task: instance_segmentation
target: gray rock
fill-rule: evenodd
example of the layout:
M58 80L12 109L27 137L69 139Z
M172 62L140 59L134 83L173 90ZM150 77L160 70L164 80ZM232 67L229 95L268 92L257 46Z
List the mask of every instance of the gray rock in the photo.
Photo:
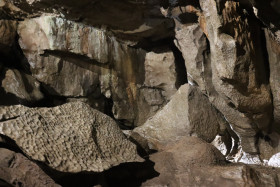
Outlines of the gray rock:
M0 114L2 122L0 124L0 133L13 139L26 155L35 160L44 162L51 167L57 170L65 172L70 172L91 171L100 172L125 162L138 162L143 160L137 155L136 146L127 140L115 122L109 117L91 108L87 104L80 102L74 102L51 108L29 108L19 105L0 108Z
M207 97L202 94L198 89L187 84L185 84L179 88L175 95L173 95L169 103L165 106L152 117L146 121L144 125L138 127L133 130L133 133L135 137L139 136L147 140L150 148L160 150L162 146L169 142L175 141L179 139L184 136L196 136L210 142L214 139L219 131L219 123L217 113L210 103Z

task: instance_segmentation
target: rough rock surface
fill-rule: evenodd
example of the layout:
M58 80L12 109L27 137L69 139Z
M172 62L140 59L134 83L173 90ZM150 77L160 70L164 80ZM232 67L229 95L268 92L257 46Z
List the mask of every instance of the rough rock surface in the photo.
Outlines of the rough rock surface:
M28 158L44 162L43 167L50 169L46 164L57 170L75 173L62 177L57 175L60 171L45 171L60 185L78 186L75 181L81 182L80 186L94 186L98 184L106 186L138 186L151 177L159 176L146 182L145 185L160 186L279 186L279 171L273 167L279 167L280 138L279 77L278 73L280 56L280 0L144 0L85 0L81 1L67 0L0 0L0 104L5 106L0 106L0 131L8 136L0 135L0 147L17 150L13 143L17 143ZM144 150L139 147L139 154L146 156L154 149L161 151L151 156L160 175L154 171L152 162L124 163L137 161L136 146L128 142L117 125L121 128L131 140L143 146ZM229 162L242 162L246 164L227 164L215 148L201 140L215 145ZM0 180L0 187L3 183L9 186L10 180ZM22 105L37 107L55 107L53 108L28 108ZM189 82L177 91L180 86Z
M19 105L7 107L2 107L0 112L1 120L7 120L0 123L0 133L9 137L14 140L21 149L30 157L35 160L44 162L51 167L57 170L67 172L93 171L100 172L118 164L126 162L137 162L143 160L137 155L136 146L127 140L115 122L109 117L91 108L87 105L81 102L66 104L52 108L31 108L23 107Z
M5 181L7 186L36 186L41 187L45 186L56 187L61 186L57 184L39 168L36 164L29 160L21 154L20 153L16 153L7 149L1 148L0 149L0 186L2 186L2 181ZM4 183L3 186L5 186Z
M17 23L17 21L9 20L0 20L0 51L5 53L5 52L9 51L9 49L14 43L16 39Z
M206 88L205 87L205 72L204 72L207 67L205 67L206 61L205 63L205 58L204 56L208 46L207 45L206 37L199 25L198 23L193 23L192 25L188 24L180 24L177 20L175 30L176 34L175 36L176 38L174 42L178 48L182 53L183 57L184 58L188 76L188 80L190 83L198 85L200 89L204 92Z
M197 50L195 46L188 48L184 48L185 56L190 54L190 58L195 59L199 66L194 68L190 68L193 72L189 73L198 85L202 85L201 89L206 90L210 100L215 106L225 117L232 126L234 131L240 136L242 145L245 152L257 153L258 151L255 145L257 132L261 131L265 133L269 131L271 118L272 109L270 92L267 75L265 70L264 57L261 49L254 46L260 46L260 34L254 30L258 30L257 26L252 19L247 18L241 8L238 2L226 1L200 1L200 5L202 10L200 25L205 24L205 28L202 28L206 35L210 46L210 59L206 50L204 54L204 58L197 58ZM192 42L199 41L196 37L197 33L200 33L201 39L198 45L199 54L205 47L205 37L201 36L201 31L192 24L188 28L193 35L186 38L195 38ZM185 44L181 39L181 45ZM234 25L238 25L237 30ZM204 80L204 85L200 82Z
M151 52L146 54L145 61L145 80L144 85L148 87L157 88L163 90L162 94L168 99L166 100L170 100L171 96L177 91L175 84L176 84L176 79L175 62L175 58L172 52L162 53L157 53Z
M150 148L155 149L161 149L160 147L169 142L175 141L179 139L180 137L189 135L190 136L196 136L209 142L210 142L215 138L219 131L219 123L217 113L208 100L197 88L192 86L188 84L185 84L179 88L179 89L176 93L172 98L170 102L159 111L151 118L146 121L144 125L138 127L133 130L134 136L138 136L142 137L148 141Z
M43 99L44 95L43 94L40 90L40 83L33 77L29 75L22 73L19 71L15 69L8 69L7 71L6 69L5 77L2 81L2 86L7 93L10 93L23 100L26 100L31 102L33 101L37 101Z
M177 79L175 68L175 57L171 51L156 53L130 47L128 45L117 40L118 39L105 30L96 28L55 16L42 16L38 18L27 19L19 24L18 32L20 37L19 43L24 53L33 76L38 80L43 83L44 88L52 95L71 97L88 97L100 89L102 94L113 101L113 106L112 111L115 118L120 120L124 120L136 126L141 125L169 100L171 95L177 90L175 86ZM36 33L36 36L31 36L29 32ZM142 92L147 89L151 91L144 93ZM164 64L162 67L162 60L164 60Z
M279 126L280 122L280 97L278 93L279 93L280 83L279 78L280 78L278 73L279 73L278 69L279 71L280 51L280 40L277 40L277 38L273 33L268 30L267 29L265 33L266 39L267 49L269 57L270 75L270 84L273 96L274 116L274 122L276 126ZM280 127L278 127L279 129L280 131Z
M213 146L195 137L185 137L175 143L172 143L166 146L162 151L151 155L150 158L155 164L155 168L160 174L159 176L144 183L143 186L170 186L174 187L181 186L255 186L277 186L279 183L279 170L275 169L270 169L259 167L258 168L239 164L239 165L226 164L225 160L219 151Z
M2 14L8 14L11 18L23 19L27 17L37 17L45 13L51 13L63 15L68 19L81 22L99 27L107 27L121 36L123 35L131 39L156 41L169 36L172 34L173 25L172 21L163 17L160 12L159 7L161 0L150 1L146 0L140 2L135 0L131 1L125 0L119 1L107 0L103 1L99 0L93 2L90 0L84 0L83 2L79 2L71 0L61 0L57 1L39 0L32 1L26 0L6 0L2 2Z

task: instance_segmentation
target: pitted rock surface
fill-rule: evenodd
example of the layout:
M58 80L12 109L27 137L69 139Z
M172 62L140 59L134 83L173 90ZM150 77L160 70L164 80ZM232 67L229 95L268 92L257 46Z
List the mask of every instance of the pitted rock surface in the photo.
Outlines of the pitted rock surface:
M0 116L2 121L0 124L0 133L13 139L24 152L28 156L35 160L41 161L45 163L49 166L57 170L65 172L73 172L88 171L101 172L112 167L125 162L139 162L143 160L137 155L136 146L127 140L113 119L81 102L74 102L51 108L31 108L23 107L19 105L0 108Z

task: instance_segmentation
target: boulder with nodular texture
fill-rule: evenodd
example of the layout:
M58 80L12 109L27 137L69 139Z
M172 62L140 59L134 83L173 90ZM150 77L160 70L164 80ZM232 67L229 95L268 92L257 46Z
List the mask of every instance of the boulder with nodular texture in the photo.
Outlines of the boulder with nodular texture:
M2 122L0 124L0 133L14 140L21 150L32 159L43 162L52 168L64 172L75 172L88 171L101 172L119 164L127 162L139 162L144 160L137 155L136 145L127 140L113 119L81 102L73 102L52 108L30 108L19 105L3 107L0 108L0 118Z

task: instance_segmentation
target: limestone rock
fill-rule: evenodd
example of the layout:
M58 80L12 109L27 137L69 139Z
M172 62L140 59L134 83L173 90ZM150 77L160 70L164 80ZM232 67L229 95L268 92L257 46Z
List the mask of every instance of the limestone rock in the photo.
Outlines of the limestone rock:
M148 119L156 114L156 112L160 110L167 102L168 100L163 95L164 90L158 88L154 88L143 86L138 89L137 100L137 108L138 114L136 118L135 125L136 126L140 126L144 124L147 120Z
M269 57L270 75L270 84L273 96L274 116L274 120L275 126L279 126L280 124L280 97L278 93L279 93L280 83L279 78L279 73L280 49L280 40L277 40L277 38L273 33L268 30L265 31L266 39L267 49Z
M94 2L90 0L84 0L83 2L79 2L72 0L62 0L58 1L40 0L33 1L27 0L8 0L3 12L17 18L25 19L27 17L37 17L45 13L51 13L65 16L69 20L82 22L86 24L98 27L107 27L117 33L118 35L137 40L148 40L153 41L162 39L171 36L173 27L173 22L169 19L165 19L161 14L159 8L161 2L160 0L150 1L146 0L141 2L135 1L118 1L108 0L104 1L98 0Z
M11 47L16 38L17 23L16 21L8 20L0 20L0 33L1 37L0 40L1 50L3 46L4 47L8 47L7 46Z
M199 86L200 90L207 94L212 104L223 114L234 130L241 137L241 143L245 152L257 153L256 143L256 133L260 131L265 134L268 133L271 127L272 102L264 56L265 56L261 50L260 30L256 20L247 16L246 11L243 10L239 2L210 0L212 1L200 1L201 12L193 7L193 2L187 2L188 6L180 8L174 7L170 11L175 20L176 24L175 30L176 34L176 38L175 43L182 53L186 63L188 77L191 83ZM210 49L207 45L209 40ZM187 19L192 16L194 19ZM189 17L183 16L187 14Z
M140 135L140 136L148 141L150 148L155 149L160 149L161 146L169 142L175 141L179 139L180 137L189 135L190 136L196 136L210 142L215 138L219 130L219 123L217 119L217 113L208 100L206 96L205 96L195 87L185 84L179 88L179 89L168 104L166 105L151 118L146 121L144 125L134 129L133 132L136 136Z
M28 57L28 61L29 63L33 78L34 77L43 84L43 87L47 90L48 94L61 96L72 97L87 96L93 93L97 87L99 82L99 78L98 74L80 66L73 63L74 60L70 60L59 57L52 55L41 56L37 54Z
M176 38L174 42L180 51L181 51L184 58L188 76L188 81L194 84L198 85L201 90L201 91L205 91L205 86L206 82L204 78L206 76L204 71L207 68L204 55L208 47L207 44L206 37L199 25L198 23L193 23L192 25L188 24L180 24L177 20L175 31L176 35L175 36Z
M0 184L1 186L1 181L5 181L7 185L8 184L12 186L35 186L42 187L44 186L57 187L61 185L56 184L53 180L42 171L39 166L38 166L34 163L26 158L22 154L14 152L4 148L0 148Z
M168 99L166 100L170 100L171 97L177 90L175 86L176 81L175 62L175 58L172 52L161 53L157 53L151 52L146 54L145 61L145 83L144 81L145 86L160 89L164 91L162 94Z
M155 168L160 174L159 176L149 180L142 184L142 186L169 186L173 187L182 186L256 186L277 186L279 182L279 170L270 168L260 167L253 167L240 164L226 164L225 160L219 151L213 146L195 137L185 137L180 140L172 143L164 147L163 151L151 155L150 158L155 164Z
M98 90L106 97L113 100L112 113L116 119L124 121L131 125L140 126L150 117L154 115L170 98L177 90L175 85L177 77L175 70L175 57L171 51L163 52L151 52L147 53L145 50L133 48L122 42L105 30L96 28L55 16L42 16L37 18L29 19L20 22L18 30L20 38L20 45L26 57L33 77L40 81L49 94L53 95L69 97L88 97ZM147 89L152 90L146 94L142 92ZM36 33L36 36L31 36L29 32Z
M5 55L10 55L11 48L14 44L16 40L17 22L18 21L8 20L4 20L0 19L0 51L2 56Z
M43 94L40 90L40 83L35 79L31 76L23 73L15 69L8 69L5 74L5 78L2 81L2 86L7 93L11 93L22 100L30 101L28 102L37 101L43 99L44 95Z
M49 166L57 170L65 172L70 172L91 171L100 172L124 162L137 162L143 160L137 155L136 146L127 140L115 122L109 117L91 108L87 104L80 102L66 104L52 108L30 108L19 106L2 107L0 112L1 120L7 119L0 123L0 133L13 139L26 155L35 160L44 162Z
M242 145L245 152L256 153L255 141L256 134L259 130L265 133L269 131L272 111L272 102L270 94L270 89L268 83L268 77L266 73L264 56L260 48L256 47L261 45L260 37L259 28L254 19L247 18L238 2L224 1L219 1L211 0L210 2L200 1L201 6L206 25L207 36L210 46L211 57L209 60L206 70L205 84L210 100L215 106L225 117L232 126L233 130L240 136Z
M100 63L108 63L110 58L114 58L114 56L110 56L110 51L112 51L111 45L112 41L110 39L103 30L90 27L83 25L85 24L77 23L61 18L53 16L44 16L32 19L28 19L22 22L20 22L18 30L19 31L21 48L26 51L36 51L40 54L44 53L44 50L60 51L64 52L68 52L79 55L83 55ZM29 33L37 33L31 37L30 37Z

